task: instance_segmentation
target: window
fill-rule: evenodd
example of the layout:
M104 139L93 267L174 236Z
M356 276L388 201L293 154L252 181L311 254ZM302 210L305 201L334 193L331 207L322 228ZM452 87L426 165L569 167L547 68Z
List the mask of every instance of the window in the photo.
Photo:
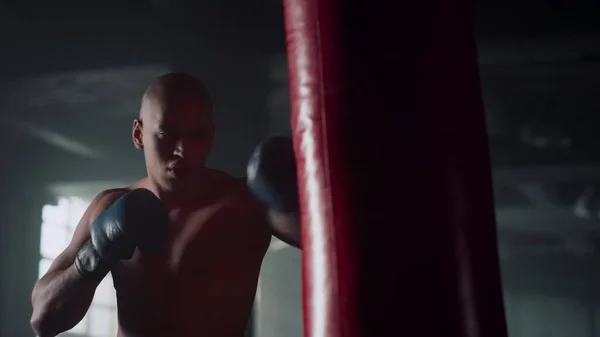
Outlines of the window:
M44 205L42 212L41 237L40 248L39 277L44 275L52 262L67 246L79 221L89 204L90 203L76 197L60 197L56 205ZM93 301L84 319L76 326L63 336L92 337L111 337L116 336L117 324L116 294L110 273L100 284L96 291Z

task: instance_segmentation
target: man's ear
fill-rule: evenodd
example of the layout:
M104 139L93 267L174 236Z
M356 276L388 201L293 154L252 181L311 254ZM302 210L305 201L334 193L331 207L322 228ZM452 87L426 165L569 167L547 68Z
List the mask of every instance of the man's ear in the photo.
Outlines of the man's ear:
M134 119L132 127L132 138L135 148L139 150L143 150L144 146L143 143L142 126L143 128L142 121L139 119Z

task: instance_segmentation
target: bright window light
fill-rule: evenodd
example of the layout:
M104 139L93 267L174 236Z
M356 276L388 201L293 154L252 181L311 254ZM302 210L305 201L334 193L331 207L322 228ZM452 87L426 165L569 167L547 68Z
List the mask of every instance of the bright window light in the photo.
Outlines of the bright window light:
M89 202L76 197L61 197L56 204L43 206L42 215L40 250L39 273L40 278L45 275L54 259L68 246L76 227L88 206ZM83 320L68 332L69 336L90 337L112 337L117 335L117 318L116 295L111 276L109 274L100 284L97 289L91 306Z

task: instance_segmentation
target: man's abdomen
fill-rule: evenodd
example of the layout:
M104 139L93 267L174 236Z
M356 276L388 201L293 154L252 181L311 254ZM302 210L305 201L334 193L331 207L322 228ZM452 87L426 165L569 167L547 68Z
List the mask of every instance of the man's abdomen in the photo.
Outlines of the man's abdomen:
M223 270L213 270L204 275L187 275L186 277L169 281L165 279L160 281L149 279L132 282L130 277L125 288L124 282L116 282L120 337L137 337L172 336L185 337L190 336L199 337L203 336L214 337L243 337L247 325L255 295L258 270L248 270L244 267L228 268L229 264L223 264Z

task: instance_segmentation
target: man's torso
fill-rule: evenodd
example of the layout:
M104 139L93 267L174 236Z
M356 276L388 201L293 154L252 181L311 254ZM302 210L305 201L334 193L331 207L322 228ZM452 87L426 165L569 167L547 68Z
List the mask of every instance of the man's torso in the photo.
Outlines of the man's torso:
M231 178L231 182L206 199L192 205L170 211L171 224L168 249L159 255L143 256L137 249L132 259L120 263L112 272L117 298L119 321L119 336L181 336L239 337L243 335L254 299L260 267L270 241L270 233L264 219L264 209L251 197L244 184Z

